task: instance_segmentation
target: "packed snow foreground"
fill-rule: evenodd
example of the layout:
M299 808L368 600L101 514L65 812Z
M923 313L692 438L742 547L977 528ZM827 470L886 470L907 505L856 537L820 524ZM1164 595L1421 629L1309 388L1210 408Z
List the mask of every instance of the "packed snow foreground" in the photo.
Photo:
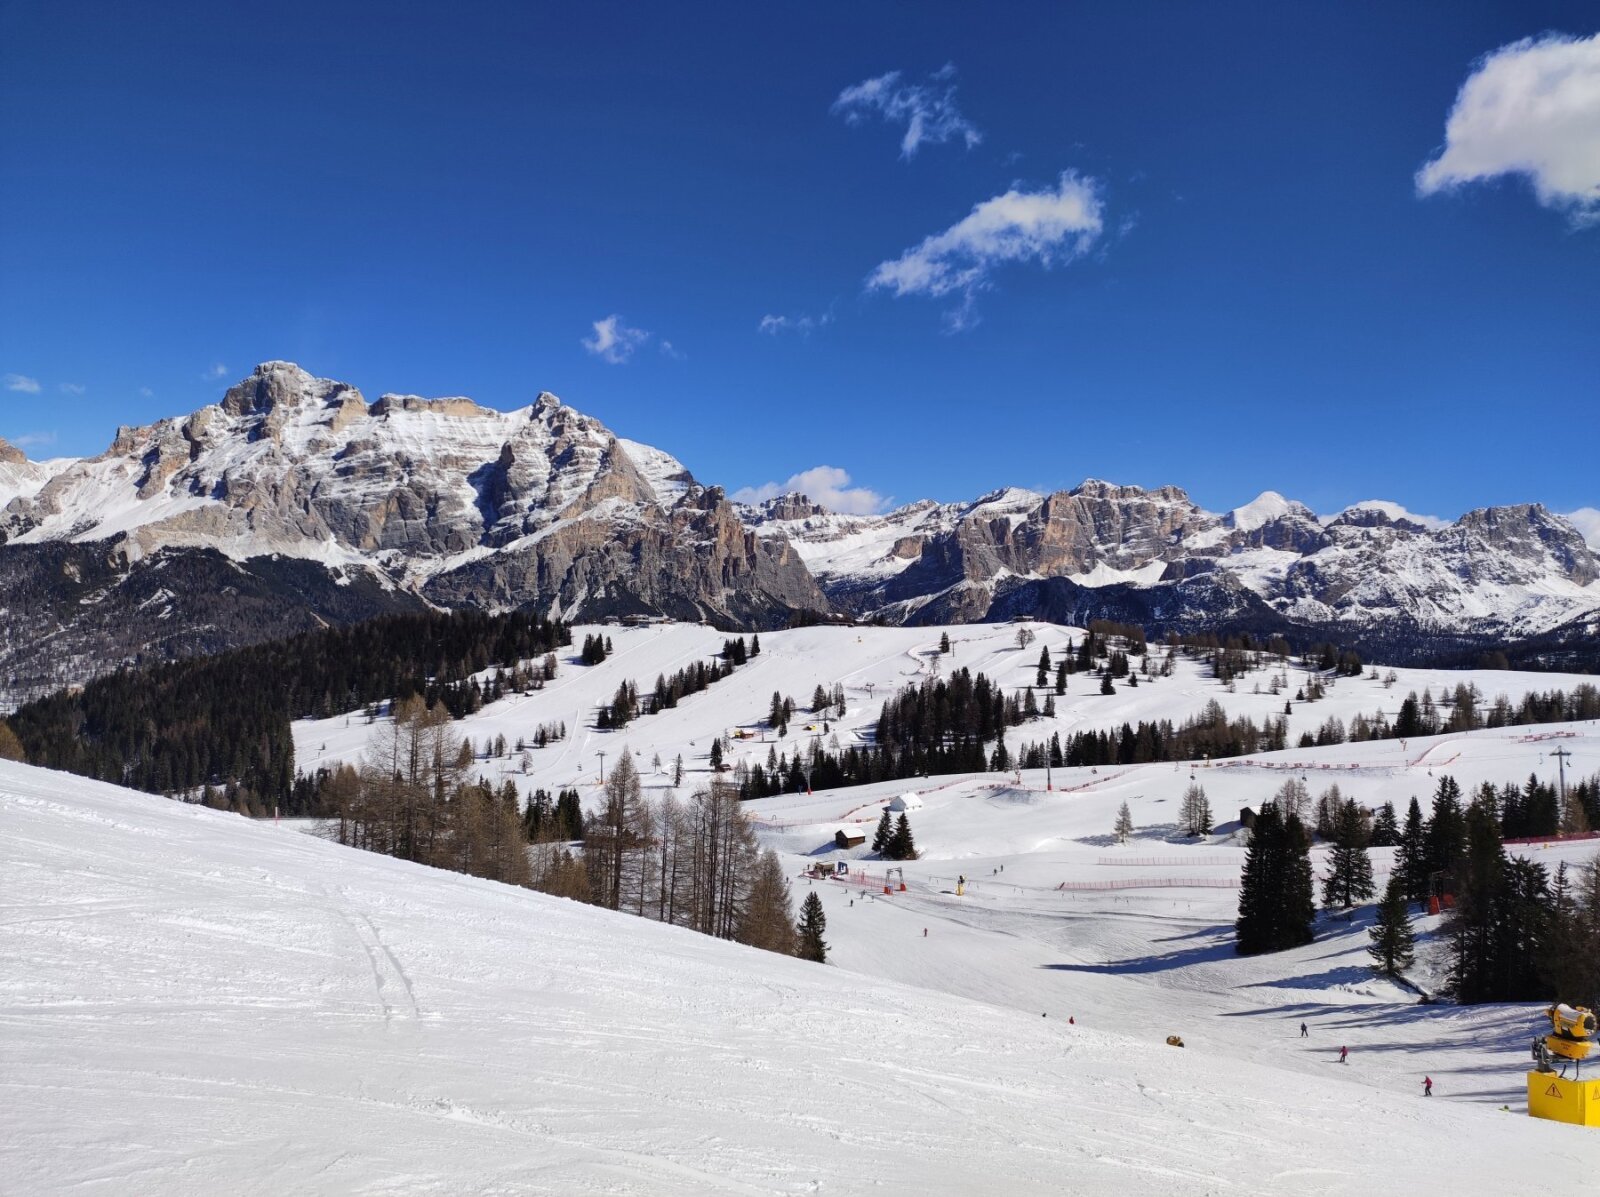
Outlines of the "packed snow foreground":
M347 849L280 827L15 764L0 763L0 1084L0 1172L7 1192L716 1193L1491 1193L1584 1191L1600 1174L1600 1138L1468 1103L1424 1101L1329 1075L1316 1076L1161 1043L1156 1031L1141 1039L785 958L619 914Z

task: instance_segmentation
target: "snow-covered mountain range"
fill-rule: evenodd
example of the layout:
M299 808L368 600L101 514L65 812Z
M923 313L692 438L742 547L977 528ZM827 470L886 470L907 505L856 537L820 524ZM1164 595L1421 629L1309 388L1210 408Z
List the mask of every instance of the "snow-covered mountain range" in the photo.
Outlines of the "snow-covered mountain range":
M1600 609L1600 560L1573 523L1537 504L1478 509L1451 523L1413 515L1392 503L1367 501L1325 518L1273 491L1227 513L1206 512L1175 486L1150 490L1091 480L1070 491L1041 494L1009 487L964 504L915 503L879 516L838 516L791 494L742 512L760 533L792 544L834 602L853 612L900 622L933 623L1031 612L1062 620L1120 605L1141 621L1180 625L1225 621L1328 629L1347 638L1378 628L1429 634L1517 639L1546 634Z
M831 513L796 494L741 508L665 452L623 438L547 393L514 412L491 410L466 399L386 394L370 403L350 384L315 377L289 362L267 362L199 412L122 430L98 457L35 462L0 442L0 677L13 693L83 676L126 660L191 653L424 604L497 610L529 605L573 619L643 612L765 628L831 609L902 624L1032 615L1078 624L1098 615L1163 628L1310 632L1349 642L1381 640L1390 656L1525 640L1584 641L1600 611L1600 562L1576 526L1536 504L1477 510L1445 525L1375 501L1326 517L1271 492L1230 513L1205 512L1174 486L1150 490L1095 481L1049 496L1011 487L967 503L918 502L876 517Z

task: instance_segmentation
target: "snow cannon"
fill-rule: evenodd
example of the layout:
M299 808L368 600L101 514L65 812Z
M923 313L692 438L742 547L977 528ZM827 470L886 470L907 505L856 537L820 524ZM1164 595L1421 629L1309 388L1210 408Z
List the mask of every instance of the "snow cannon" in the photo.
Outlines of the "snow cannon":
M1534 1041L1535 1070L1527 1073L1529 1116L1583 1126L1600 1128L1600 1080L1584 1079L1581 1073L1582 1061L1595 1052L1597 1027L1595 1014L1589 1009L1560 1003L1547 1008L1544 1013L1551 1023L1551 1033ZM1574 1074L1568 1079L1567 1066L1570 1061Z
M1551 1054L1575 1061L1586 1060L1596 1049L1597 1023L1595 1013L1584 1007L1575 1007L1561 1003L1549 1007L1545 1012L1552 1025L1552 1033L1545 1037L1544 1043Z

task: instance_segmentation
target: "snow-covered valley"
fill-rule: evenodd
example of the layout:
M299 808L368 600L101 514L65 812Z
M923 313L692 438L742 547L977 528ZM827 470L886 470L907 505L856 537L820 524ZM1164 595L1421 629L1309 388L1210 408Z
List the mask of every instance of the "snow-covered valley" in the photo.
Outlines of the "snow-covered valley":
M1600 1136L1526 1118L1522 1082L1536 1007L1420 1005L1415 992L1373 977L1365 950L1370 906L1346 921L1323 917L1309 947L1241 960L1231 946L1240 862L1235 813L1302 775L1314 793L1333 783L1365 805L1428 798L1444 772L1470 787L1553 775L1552 748L1568 750L1569 778L1596 772L1600 726L1586 722L1335 745L1221 761L938 777L751 801L761 840L781 853L796 897L818 892L828 917L829 965L815 966L624 915L339 847L292 823L257 822L22 766L0 765L4 1131L0 1163L19 1191L262 1192L868 1192L1264 1193L1579 1192L1600 1177ZM475 769L520 791L573 786L594 804L602 753L634 752L649 796L664 796L681 753L681 796L708 782L711 740L729 735L731 762L869 735L884 699L903 684L963 666L1014 686L1031 684L1041 646L1057 655L1082 632L1038 624L1024 647L1011 624L925 629L821 627L763 635L761 654L709 689L617 732L593 729L593 713L626 680L640 686L719 651L724 635L699 626L577 628L613 638L615 652L595 666L566 653L545 689L499 700L453 726L479 747L565 721L567 740L475 761ZM1394 712L1407 693L1475 683L1485 699L1587 684L1583 676L1405 670L1337 680L1319 702L1292 701L1309 676L1292 666L1286 694L1254 693L1265 672L1241 675L1231 690L1180 655L1171 674L1102 696L1093 678L1073 674L1053 716L1013 729L1012 744L1130 720L1185 719L1212 701L1262 722L1291 702L1291 740L1333 718ZM892 878L866 848L834 848L839 827L872 826L886 800L910 791L920 856ZM300 768L358 760L382 722L358 711L294 728ZM844 719L796 715L783 742L762 725L774 690L805 704L816 685L846 692ZM1177 805L1192 779L1203 783L1220 823L1200 842L1176 836ZM1547 866L1591 860L1600 840L1517 847ZM1436 989L1445 964L1426 917L1412 982ZM804 866L841 860L844 879L809 881ZM1109 834L1125 800L1136 828L1125 846ZM1391 853L1373 850L1380 881Z

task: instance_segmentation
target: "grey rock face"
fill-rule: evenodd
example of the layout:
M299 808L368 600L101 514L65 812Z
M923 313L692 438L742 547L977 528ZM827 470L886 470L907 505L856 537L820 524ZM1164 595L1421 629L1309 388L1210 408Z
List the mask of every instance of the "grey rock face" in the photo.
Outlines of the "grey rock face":
M746 517L759 532L781 532L802 552L833 602L855 613L911 622L991 618L1026 612L1032 600L1056 609L1094 609L1076 596L1089 590L1118 595L1127 618L1143 610L1172 626L1185 626L1185 606L1211 618L1249 617L1255 627L1297 626L1335 635L1361 635L1377 628L1406 627L1418 636L1479 636L1512 639L1539 634L1600 607L1600 562L1571 523L1535 504L1472 511L1451 525L1433 526L1380 504L1358 506L1324 521L1302 505L1270 493L1223 516L1201 510L1178 488L1145 489L1091 481L1073 490L1046 495L1006 490L963 505L916 505L876 517L816 517L800 499ZM1133 589L1152 589L1151 603L1124 601ZM1046 580L1067 583L1069 591L1035 585ZM1206 588L1179 584L1209 578Z
M499 609L528 606L576 618L616 611L658 611L738 626L771 627L796 612L829 607L803 562L781 538L759 537L744 526L720 491L703 488L668 454L620 440L599 423L546 394L521 410L500 413L466 399L387 395L370 404L349 384L314 377L288 362L267 362L201 412L119 431L105 454L69 464L37 487L0 495L0 537L14 545L93 544L128 565L176 549L215 549L238 562L277 555L364 577L413 599Z

